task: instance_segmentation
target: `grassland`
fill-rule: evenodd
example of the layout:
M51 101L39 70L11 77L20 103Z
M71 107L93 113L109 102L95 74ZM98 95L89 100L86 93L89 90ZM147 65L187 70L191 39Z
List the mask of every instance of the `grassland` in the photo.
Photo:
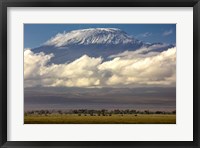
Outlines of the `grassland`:
M80 116L76 114L52 114L48 115L25 115L24 118L24 123L27 124L175 124L176 122L176 115L174 114L136 114L138 115L132 114L124 114L126 115L115 114L111 116L96 116L84 115Z

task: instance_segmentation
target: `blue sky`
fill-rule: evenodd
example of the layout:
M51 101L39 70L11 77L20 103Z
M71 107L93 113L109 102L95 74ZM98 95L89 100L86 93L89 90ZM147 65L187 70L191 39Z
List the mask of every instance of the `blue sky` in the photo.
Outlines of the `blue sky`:
M48 40L49 39L54 36L58 33L62 33L65 31L67 32L73 30L91 28L118 28L124 31L128 34L131 35L137 39L141 40L145 42L156 43L154 42L159 42L171 44L176 44L176 24L25 24L24 27L24 48L33 48L38 47Z

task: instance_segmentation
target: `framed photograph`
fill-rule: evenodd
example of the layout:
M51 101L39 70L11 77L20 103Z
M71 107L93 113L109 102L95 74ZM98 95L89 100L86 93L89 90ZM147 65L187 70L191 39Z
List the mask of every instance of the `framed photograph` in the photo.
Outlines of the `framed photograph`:
M166 0L162 1L154 0L127 0L123 1L119 0L98 1L86 0L82 1L78 0L71 1L67 0L30 0L26 1L20 0L8 0L0 2L1 18L0 58L1 62L1 88L0 133L1 147L107 147L200 147L199 126L199 74L199 50L200 21L199 16L200 4L199 0Z

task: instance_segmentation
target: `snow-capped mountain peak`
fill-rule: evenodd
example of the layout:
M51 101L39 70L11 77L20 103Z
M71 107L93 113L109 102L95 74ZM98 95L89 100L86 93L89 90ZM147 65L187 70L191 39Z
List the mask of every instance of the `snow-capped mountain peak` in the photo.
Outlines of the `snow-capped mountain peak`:
M68 32L60 33L46 42L45 45L53 46L57 47L61 47L74 44L82 45L101 44L111 44L115 45L120 44L133 44L139 41L128 35L123 31L117 28L91 28L87 29L75 30Z
M52 54L55 56L51 59L50 63L54 63L58 64L73 61L78 58L79 58L83 55L86 55L90 57L101 57L105 60L110 59L108 58L112 55L117 55L124 52L125 51L133 51L137 50L141 48L148 48L148 50L143 54L147 53L152 50L158 52L165 50L172 46L167 44L159 43L145 43L136 39L120 29L114 28L88 28L90 29L85 29L75 30L68 32L59 33L55 36L50 39L41 46L36 48L32 49L34 53L38 53L43 52L46 54Z

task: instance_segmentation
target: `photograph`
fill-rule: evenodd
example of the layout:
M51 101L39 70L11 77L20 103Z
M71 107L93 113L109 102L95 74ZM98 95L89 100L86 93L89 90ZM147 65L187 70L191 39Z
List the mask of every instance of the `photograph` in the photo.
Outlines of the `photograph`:
M25 24L23 26L24 36L23 41L24 46L23 50L24 92L24 124L176 124L176 24Z

